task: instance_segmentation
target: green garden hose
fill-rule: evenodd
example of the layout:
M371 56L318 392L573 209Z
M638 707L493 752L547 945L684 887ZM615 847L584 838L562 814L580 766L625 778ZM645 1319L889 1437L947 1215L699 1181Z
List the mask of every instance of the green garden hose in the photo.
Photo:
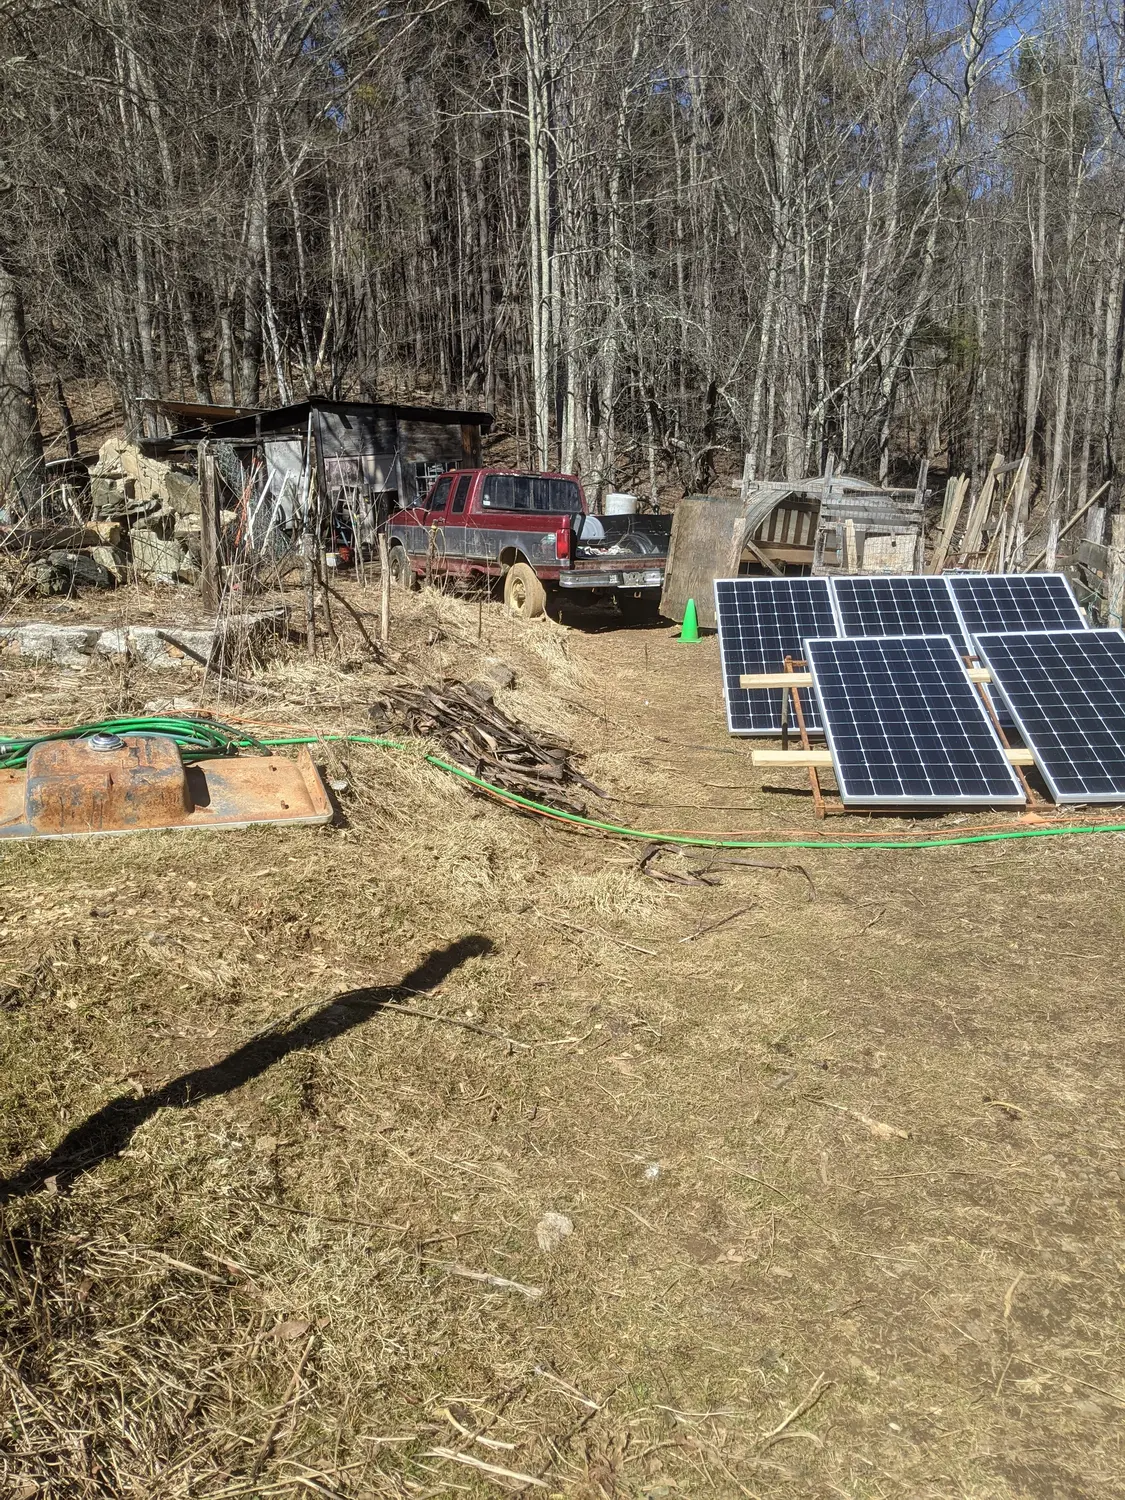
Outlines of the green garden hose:
M97 733L110 733L120 735L140 733L165 735L175 740L185 763L190 764L202 759L237 754L241 748L254 748L259 742L247 738L244 733L214 721L183 717L122 717L22 738L0 738L0 771L24 767L31 749L40 742L85 738Z
M430 753L424 759L440 770L520 808L578 828L583 828L617 837L697 848L735 849L917 850L1079 834L1125 833L1125 824L1092 824L1025 827L934 838L898 839L723 839L694 835L646 831L561 811L498 786ZM30 750L42 741L81 738L97 733L140 733L165 735L175 740L186 763L237 754L240 750L306 746L330 742L347 743L401 751L407 747L385 737L340 733L308 733L259 739L247 735L243 730L215 721L184 717L144 717L113 719L34 736L0 739L0 770L24 767Z

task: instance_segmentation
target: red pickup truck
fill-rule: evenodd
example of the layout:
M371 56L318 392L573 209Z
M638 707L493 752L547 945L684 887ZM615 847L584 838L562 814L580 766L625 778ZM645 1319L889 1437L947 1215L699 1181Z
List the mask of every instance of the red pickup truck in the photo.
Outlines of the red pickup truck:
M653 515L594 516L588 513L580 481L575 476L490 469L450 471L437 480L421 504L393 515L388 523L391 577L399 587L411 589L425 576L458 578L478 582L502 578L505 603L512 613L527 618L541 615L564 598L613 597L626 620L637 622L657 618L672 517Z

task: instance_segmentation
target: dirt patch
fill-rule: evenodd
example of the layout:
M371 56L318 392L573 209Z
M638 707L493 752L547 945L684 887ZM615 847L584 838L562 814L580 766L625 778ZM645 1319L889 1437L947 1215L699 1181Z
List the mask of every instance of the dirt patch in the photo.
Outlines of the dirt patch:
M700 850L661 856L656 868L691 883L660 881L638 867L643 846L566 831L485 801L411 754L325 744L322 759L347 783L345 827L0 848L0 1012L3 1340L0 1490L51 1495L476 1494L878 1496L1118 1494L1122 1234L1120 1014L1112 975L1124 915L1117 836L904 851L747 851L784 869L736 865ZM486 652L514 668L504 706L585 751L584 771L611 794L604 820L657 829L817 831L797 776L760 776L725 730L714 640L682 647L666 632L509 622L496 606L427 595L397 602L394 645L422 677L471 676ZM335 729L361 726L382 674L353 635L329 666L292 659L251 672L268 699L221 703L226 712ZM29 673L3 663L4 719L87 717L147 700L145 675ZM547 1252L535 1232L548 1212L574 1227Z

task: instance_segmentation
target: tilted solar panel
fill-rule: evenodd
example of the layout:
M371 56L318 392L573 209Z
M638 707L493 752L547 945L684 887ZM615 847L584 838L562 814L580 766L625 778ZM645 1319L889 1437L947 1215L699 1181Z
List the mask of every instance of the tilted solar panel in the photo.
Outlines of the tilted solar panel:
M831 579L841 633L846 637L945 634L952 636L962 651L970 650L945 576L905 576L838 576Z
M836 634L836 622L827 578L742 577L715 581L715 597L728 724L731 734L777 734L779 725L782 691L743 690L738 683L742 673L783 671L786 655L801 658L805 636ZM820 734L820 724L811 692L802 688L800 696L807 729Z
M1026 796L950 636L807 639L805 650L842 800L849 805L1023 805Z
M1094 801L1125 802L1125 635L1114 629L1078 629L1059 631L982 634L976 639L980 658L992 674L994 689L1007 706L1055 800L1060 803Z
M949 575L946 580L967 636L973 641L981 632L1026 631L1049 629L1084 629L1087 623L1079 608L1068 580L1059 573L977 574Z

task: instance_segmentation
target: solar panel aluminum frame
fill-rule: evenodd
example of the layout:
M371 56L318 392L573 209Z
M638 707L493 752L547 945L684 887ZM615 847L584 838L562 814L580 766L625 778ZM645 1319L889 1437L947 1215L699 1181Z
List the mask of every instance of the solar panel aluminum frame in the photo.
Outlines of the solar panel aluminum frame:
M948 634L938 636L848 637L807 638L804 642L806 661L811 673L825 740L831 755L840 798L846 807L960 807L1027 806L1027 794L1014 768L1008 760L1006 749L970 677L957 642ZM976 707L1002 761L1011 789L1010 795L983 796L952 796L924 798L909 794L879 796L849 794L840 767L840 756L818 682L814 658L816 645L837 646L841 644L855 645L879 640L943 640L951 646L956 669Z
M755 584L769 588L783 583L807 585L824 595L833 623L838 632L835 607L828 578L796 575L777 578L753 575L714 580L716 611L724 701L728 730L731 735L746 738L780 736L782 701L792 689L739 689L747 694L761 692L776 700L777 716L770 724L759 727L743 727L735 725L730 692L728 691L727 648L719 590L722 584ZM823 732L818 724L808 722L810 715L808 706L813 700L811 689L798 689L805 704L806 732L810 737L823 738ZM775 663L762 662L759 671L784 671L784 660L779 658ZM804 649L800 636L791 654L798 659ZM790 703L790 731L797 732L796 718ZM747 666L746 671L756 670Z
M947 576L947 584L965 639L970 644L973 656L977 655L976 646L976 634L1024 633L1030 630L1055 629L1068 630L1072 627L1062 625L1053 627L1036 626L992 627L978 632L970 628L957 597L957 592L952 585L952 579L989 580L1013 577L1025 579L1057 579L1063 584L1075 609L1079 622L1073 628L1091 628L1078 603L1069 579L1062 573L991 574L966 572Z
M1125 791L1108 793L1088 791L1083 793L1072 793L1062 791L1047 766L1041 750L1035 745L1035 736L1006 693L989 660L986 648L982 648L978 658L993 676L989 690L1003 701L1015 727L1034 758L1036 766L1057 805L1108 804L1125 803ZM1120 638L1125 637L1125 632L1108 627L1090 628L1071 630L1007 631L982 632L980 639L1012 637L1025 638L1029 636L1054 637L1062 635L1080 637L1087 634L1100 635L1111 634Z

